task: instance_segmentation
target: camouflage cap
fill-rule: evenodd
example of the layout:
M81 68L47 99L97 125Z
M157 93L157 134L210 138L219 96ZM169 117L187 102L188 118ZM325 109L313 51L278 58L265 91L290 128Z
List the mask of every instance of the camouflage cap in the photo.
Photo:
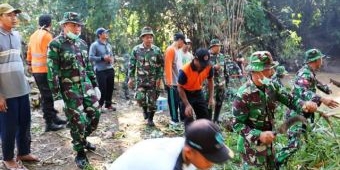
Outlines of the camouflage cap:
M79 14L75 12L65 12L63 18L60 22L60 25L67 23L74 23L80 25L84 25L84 24L81 19Z
M284 66L278 66L276 69L276 73L278 76L287 75L288 73L285 68Z
M221 40L216 39L212 39L210 42L210 44L209 49L213 47L214 46L221 46L222 45L220 41Z
M314 61L320 58L323 58L325 55L321 53L321 51L317 49L310 49L306 51L305 54L304 62L307 63Z
M146 27L148 26L144 27L143 27L141 31L140 37L144 36L145 35L150 35L154 36L154 35L153 31L151 27Z
M268 69L274 68L280 64L276 61L273 61L272 56L269 51L256 51L251 55L249 59L249 63L247 67L246 68L247 71L262 71Z
M13 8L12 6L6 3L2 3L4 4L0 4L0 14L4 14L5 12L5 14L13 12L17 13L15 14L21 13L21 10Z

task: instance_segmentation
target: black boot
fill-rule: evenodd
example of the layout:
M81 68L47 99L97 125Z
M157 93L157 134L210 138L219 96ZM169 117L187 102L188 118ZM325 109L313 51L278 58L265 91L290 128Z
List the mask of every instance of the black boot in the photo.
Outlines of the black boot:
M85 149L92 151L95 151L96 150L96 146L93 144L87 141L86 140L84 147L85 145Z
M67 124L67 121L62 119L56 115L54 119L53 120L54 123L58 125L63 125Z
M77 151L77 156L75 158L75 162L78 168L83 169L88 165L89 165L89 162L85 152L83 151L79 151L78 153Z
M149 115L147 111L147 107L143 107L143 114L144 120L148 119Z
M45 132L53 131L57 131L63 129L64 127L65 126L56 124L52 121L47 121L46 124Z
M153 119L155 112L149 112L148 123L147 122L148 126L155 126L154 121L153 123Z

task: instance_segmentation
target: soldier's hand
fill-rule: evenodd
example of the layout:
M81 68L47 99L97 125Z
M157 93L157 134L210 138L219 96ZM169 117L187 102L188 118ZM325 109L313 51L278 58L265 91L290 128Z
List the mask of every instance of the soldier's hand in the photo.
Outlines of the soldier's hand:
M208 107L212 109L215 107L215 103L214 98L210 98L208 103Z
M219 64L215 64L217 65L214 65L214 69L216 70L220 70L221 66Z
M7 106L6 99L4 97L0 96L0 112L6 112L7 110Z
M191 105L189 103L185 108L185 115L188 117L192 117L193 115L193 109Z
M316 103L311 101L306 101L303 106L302 108L304 112L309 113L313 113L317 110L317 106L318 107Z
M161 84L161 79L157 79L159 80L156 80L156 87L159 88L160 88Z
M271 131L264 131L262 132L261 133L259 139L263 144L271 144L275 138L275 136L273 132Z
M338 107L339 105L340 104L336 101L332 99L325 98L321 98L321 102L325 105L332 109Z
M133 80L130 78L128 82L128 86L131 90L133 87Z

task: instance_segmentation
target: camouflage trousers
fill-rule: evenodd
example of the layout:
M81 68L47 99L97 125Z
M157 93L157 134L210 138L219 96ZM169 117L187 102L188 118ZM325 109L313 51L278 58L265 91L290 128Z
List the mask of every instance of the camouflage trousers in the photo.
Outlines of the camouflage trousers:
M93 91L92 95L85 94L83 98L71 98L64 96L63 97L66 108L65 109L65 114L69 123L70 127L70 133L72 138L73 148L76 151L83 151L86 140L86 136L87 138L93 131L97 129L100 117L100 112L98 109L99 105L97 97L95 96Z
M147 112L155 113L157 109L157 107L156 103L158 98L160 94L160 90L156 89L156 87L152 88L148 88L138 87L136 91L135 98L137 101L140 107L142 107L146 109L146 113Z
M272 145L268 145L252 143L240 135L238 140L237 147L237 151L240 152L243 162L244 166L243 167L244 170L248 170L249 169L248 165L253 166L255 166L261 169L275 169L275 161L274 148Z
M224 87L215 86L214 89L215 106L214 110L214 112L212 108L208 108L209 116L211 120L212 116L213 114L213 118L212 120L215 122L219 121L219 117L223 102L223 101L225 97L225 91ZM208 100L208 96L207 94L207 98Z
M290 156L291 156L301 147L302 143L302 142L301 138L303 134L306 134L306 126L301 123L297 123L290 127L287 132L288 138L288 144L287 146L282 148L276 155L276 160L278 164L282 164L286 163L286 162ZM287 118L292 117L298 115L298 113L294 111L291 110L287 112L285 117Z

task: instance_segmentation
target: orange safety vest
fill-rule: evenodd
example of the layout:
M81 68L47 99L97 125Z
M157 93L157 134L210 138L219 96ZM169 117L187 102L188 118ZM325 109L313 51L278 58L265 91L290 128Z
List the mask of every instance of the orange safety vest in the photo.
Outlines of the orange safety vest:
M53 37L51 33L48 31L43 29L39 29L33 33L30 37L29 44L28 42L27 61L28 65L31 65L32 69L32 73L47 73L47 56L48 44L52 41Z

